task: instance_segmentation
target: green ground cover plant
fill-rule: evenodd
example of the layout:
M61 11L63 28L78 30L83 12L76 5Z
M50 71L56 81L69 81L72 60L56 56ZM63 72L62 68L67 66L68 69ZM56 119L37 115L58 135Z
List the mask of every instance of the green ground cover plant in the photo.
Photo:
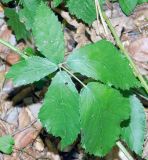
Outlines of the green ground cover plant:
M41 80L45 77L51 77L51 83L45 96L43 105L39 113L38 117L48 133L61 138L61 150L65 148L76 141L78 135L81 135L81 145L87 153L102 157L106 155L118 141L124 141L132 151L141 156L146 132L146 120L143 106L132 90L143 87L148 93L148 87L143 77L138 74L136 69L132 61L128 55L103 11L103 16L111 31L116 41L118 48L110 42L104 39L75 50L65 59L65 47L63 27L54 12L54 8L62 4L66 6L71 15L75 16L80 20L89 25L96 19L96 10L94 0L53 0L49 8L47 0L22 0L15 3L21 7L17 10L10 8L5 8L5 15L8 19L8 24L15 33L17 40L26 39L32 36L34 39L36 48L40 54L32 54L28 55L26 51L22 52L1 39L0 42L11 48L21 56L21 60L17 63L13 65L7 74L5 78L12 79L15 87L31 84ZM120 7L126 15L130 15L138 4L148 1L146 0L119 0ZM0 150L5 153L10 154L12 151L14 142L11 137L0 137ZM5 148L1 148L1 144L6 143L9 145ZM2 0L3 4L8 4L11 0ZM81 81L82 77L87 78L87 82ZM81 85L80 90L76 86L76 82ZM99 2L101 6L106 2L102 0ZM82 11L79 6L84 6Z

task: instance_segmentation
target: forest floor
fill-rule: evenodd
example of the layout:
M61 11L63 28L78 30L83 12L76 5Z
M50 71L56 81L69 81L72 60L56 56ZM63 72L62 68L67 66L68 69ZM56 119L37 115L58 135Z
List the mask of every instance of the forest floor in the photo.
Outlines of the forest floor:
M34 160L38 159L42 160L46 159L57 160L80 160L84 159L93 160L99 160L99 158L91 157L85 153L80 147L78 142L72 145L62 152L60 152L58 144L59 140L47 134L37 119L37 115L40 108L42 104L42 100L46 91L46 85L41 89L36 90L33 85L24 87L14 88L11 80L5 80L5 74L9 69L11 65L16 63L19 59L19 56L6 47L0 44L0 136L7 134L13 135L15 142L15 146L13 154L11 156L0 153L0 160ZM123 43L130 53L130 55L137 66L142 75L148 78L148 23L144 20L148 18L148 3L137 7L133 14L131 16L127 17L123 14L119 6L115 3L112 7L112 10L106 8L106 13L110 19L117 32ZM104 32L103 27L100 22L100 27L97 26L97 21L94 22L91 28L90 28L82 23L77 21L70 16L67 12L63 11L57 11L58 14L65 19L70 26L74 26L72 27L76 29L71 29L71 27L65 27L64 31L67 48L67 52L72 51L74 47L78 48L92 42L95 42L105 37ZM7 25L5 21L4 13L2 5L0 6L0 38L1 38L22 49L26 46L31 44L29 42L19 41L21 42L16 42L15 36L11 30ZM121 151L120 151L115 147L111 153L104 158L106 160L126 160L126 158ZM148 123L148 98L147 98L139 94L138 95L145 107L145 112L147 116L147 125ZM148 136L146 136L145 144L144 147L143 158L148 159ZM106 38L114 43L113 37L112 37L110 32ZM135 159L139 159L137 156Z

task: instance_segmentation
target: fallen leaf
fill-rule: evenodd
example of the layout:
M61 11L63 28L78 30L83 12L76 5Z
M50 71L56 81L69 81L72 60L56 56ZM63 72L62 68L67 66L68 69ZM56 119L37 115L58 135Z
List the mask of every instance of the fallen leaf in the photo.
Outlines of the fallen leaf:
M135 62L139 70L139 71L141 74L146 76L147 78L148 76L148 37L140 37L142 38L138 38L137 40L131 42L128 47L128 50L131 56Z
M26 129L23 131L19 133L14 136L15 142L15 147L18 149L23 149L24 148L35 140L38 135L40 131L37 131L35 128L31 127L27 129Z
M20 58L20 56L19 55L12 52L13 53L9 53L6 58L7 63L10 65L12 65L18 62Z
M19 115L18 119L19 123L19 129L25 128L25 127L31 123L31 120L29 115L28 114L28 113L25 108L22 108Z

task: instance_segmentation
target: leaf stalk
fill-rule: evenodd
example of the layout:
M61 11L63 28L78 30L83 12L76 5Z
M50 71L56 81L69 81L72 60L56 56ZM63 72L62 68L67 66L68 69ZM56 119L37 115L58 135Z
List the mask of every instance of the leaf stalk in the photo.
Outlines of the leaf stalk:
M84 87L86 87L86 85L79 79L72 73L66 68L62 65L60 65L60 69L61 68L67 72L69 74L75 79Z
M5 41L1 39L0 38L0 43L6 46L15 52L23 58L25 59L29 56L27 56L21 51L16 47Z

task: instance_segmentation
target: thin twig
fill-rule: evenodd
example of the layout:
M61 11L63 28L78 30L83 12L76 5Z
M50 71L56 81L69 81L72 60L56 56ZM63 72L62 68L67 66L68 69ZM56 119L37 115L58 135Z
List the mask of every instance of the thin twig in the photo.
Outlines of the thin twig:
M4 40L0 39L0 43L6 46L18 54L23 58L26 59L27 57L25 54L16 47L5 41Z
M25 130L29 128L35 123L37 122L37 119L35 119L35 120L30 123L30 124L23 128L13 133L12 136L14 136L19 133L24 131Z
M31 157L36 160L36 157L35 157L29 153L24 149L19 149L15 147L13 149L22 153L25 153Z
M24 153L31 157L35 160L42 160L40 159L45 160L49 160L49 156L48 158L45 154L46 157L42 156L36 157L38 156L35 157L27 151L25 150L27 149L19 149L15 147L13 149L19 152ZM51 156L51 158L52 158L52 157Z
M0 117L0 121L1 121L8 124L8 125L12 125L12 124L8 122Z
M142 85L148 94L148 85L144 78L143 77L139 72L139 71L135 65L133 61L129 55L128 51L127 51L122 43L115 30L112 24L107 16L106 16L105 12L102 12L103 17L107 24L115 40L117 45L126 57L128 60L130 64L131 68L132 68L135 75L136 76L137 76L140 81Z
M134 160L134 159L127 150L124 146L119 140L116 144L117 144L117 145L124 154L128 159L129 160Z
M63 69L75 79L84 87L86 87L86 85L79 79L72 73L66 68L64 66L60 65L60 69L61 67Z

